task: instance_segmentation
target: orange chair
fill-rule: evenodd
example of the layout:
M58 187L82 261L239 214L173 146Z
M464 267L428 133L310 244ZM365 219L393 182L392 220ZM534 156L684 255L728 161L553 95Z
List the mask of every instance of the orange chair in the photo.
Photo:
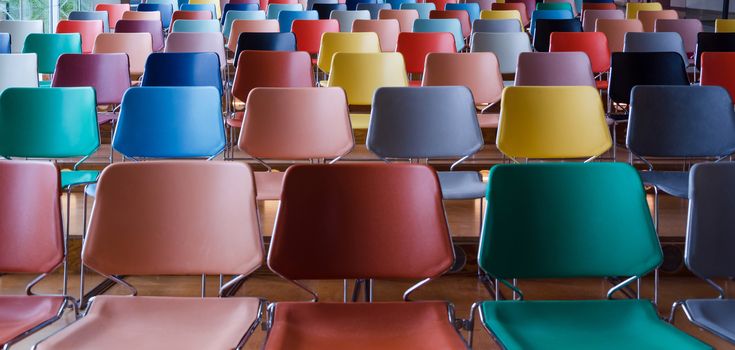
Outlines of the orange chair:
M413 32L413 22L420 17L417 10L390 10L384 9L379 12L378 19L394 19L398 20L401 33L402 32Z
M638 19L598 19L596 22L595 32L603 32L606 36L608 41L608 46L611 53L618 52L622 52L624 47L625 34L629 32L643 32L643 25Z
M701 71L700 80L701 85L712 85L724 87L729 93L732 99L735 100L735 66L733 66L733 62L735 62L735 52L704 52L702 55Z
M156 20L161 21L161 13L158 11L125 11L120 19L133 20Z
M246 32L279 32L280 28L277 20L234 20L227 43L227 48L232 52L236 52L238 39L241 33Z
M436 10L440 10L440 11L445 9L445 5L448 3L457 3L460 1L456 0L427 0L426 3L434 3L436 8Z
M675 20L679 18L677 10L662 10L658 11L639 11L637 17L641 22L643 26L645 32L655 32L655 27L656 21L660 19L665 20Z
M460 22L462 30L462 34L464 38L468 38L471 33L471 24L468 12L464 10L449 10L439 11L435 10L430 12L429 19L456 19Z
M128 55L130 66L130 73L132 78L136 79L143 74L147 58L152 52L152 38L150 33L102 33L96 38L93 53L124 53Z
M78 33L81 35L82 47L82 53L90 53L92 52L95 40L98 35L104 32L102 20L62 20L58 22L56 29L56 33Z
M248 165L232 162L175 161L153 161L116 163L107 167L100 176L96 197L81 259L85 266L118 283L127 291L129 295L97 295L92 301L85 316L38 344L35 349L112 349L121 347L163 349L167 348L216 349L242 348L259 321L264 304L259 298L249 297L226 298L216 297L202 297L136 296L137 290L129 283L114 276L122 275L145 276L155 275L200 276L225 274L237 276L219 289L217 296L230 294L232 285L242 280L261 266L264 255L259 227L253 175Z
M398 39L396 51L402 54L404 58L407 73L412 74L423 74L426 57L430 52L451 52L456 53L455 42L453 35L447 32L438 32L416 33L400 33ZM411 81L410 84L415 85L419 85L420 81Z
M593 3L583 2L582 7L582 14L584 14L584 11L589 10L614 10L618 9L616 4L612 2L608 3Z
M378 36L382 52L393 52L396 50L398 37L400 32L400 26L398 21L394 19L362 20L358 19L353 22L352 32L375 32Z
M208 20L212 19L212 11L186 11L178 10L173 12L171 20L170 28L172 28L174 21L179 19L188 20Z
M123 13L131 10L131 9L129 4L97 4L95 7L95 11L107 11L109 24L110 29L114 29L116 24L118 20L122 19Z
M270 159L294 161L315 160L324 159L333 162L350 152L354 146L354 141L345 92L339 88L256 88L251 91L248 97L245 115L238 143L239 148L247 154L258 159ZM274 172L270 170L266 172L255 172L255 176L258 200L280 200L284 172Z
M530 22L527 9L525 4L521 2L515 2L511 3L494 3L490 6L492 10L515 10L519 12L521 16L522 23L524 27L529 26Z
M271 270L290 281L318 279L338 280L347 279L409 279L422 281L404 293L404 300L409 301L415 288L445 273L453 263L453 250L442 203L442 193L435 171L424 165L370 163L366 164L296 165L286 170L281 201L267 262ZM264 349L388 349L468 349L452 323L454 317L447 301L392 302L352 303L324 302L279 302L272 305L272 319ZM312 295L314 301L318 300L317 293L302 284L296 283ZM366 300L371 301L373 294L369 291Z
M610 67L611 54L609 50L607 39L604 33L596 32L583 32L579 33L567 32L556 32L551 34L550 45L550 52L569 52L580 51L586 53L590 60L592 71L596 74L598 78L602 78L602 74L607 73ZM608 85L608 80L596 79L597 88L601 90L606 90Z

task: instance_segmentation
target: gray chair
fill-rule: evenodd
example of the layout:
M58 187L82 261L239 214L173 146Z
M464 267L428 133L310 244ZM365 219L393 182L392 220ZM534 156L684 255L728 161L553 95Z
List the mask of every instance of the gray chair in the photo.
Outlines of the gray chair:
M523 32L522 28L518 20L512 19L478 19L473 22L472 29L472 33L481 32Z
M593 75L589 58L584 52L525 52L520 54L518 61L518 65L515 77L515 86L589 86L596 88L595 80Z
M481 130L477 120L475 106L471 91L464 86L443 86L441 87L388 87L380 88L375 92L366 144L368 149L383 159L460 159L451 165L450 171L442 171L438 172L444 199L475 199L484 197L486 187L477 171L452 171L457 165L480 150L484 144Z
M669 321L673 324L676 309L679 305L683 307L688 318L692 323L723 338L731 343L735 343L735 299L726 299L724 289L713 281L714 278L729 278L735 276L735 255L731 254L735 246L735 219L732 214L735 209L735 162L723 162L721 163L697 164L690 170L689 185L689 194L690 200L685 257L685 262L690 271L703 279L719 292L719 297L711 299L695 299L680 301L673 305Z
M689 61L682 38L678 33L672 32L630 32L625 35L623 52L674 52L680 55L684 61L686 67L689 65Z
M369 11L370 15L370 19L378 19L379 14L380 10L385 9L393 9L389 3L358 3L356 9L359 10L364 10Z
M330 14L330 19L336 19L339 23L340 32L351 32L354 20L358 19L362 19L367 20L371 19L369 11L365 10L354 11L344 10L333 10Z
M73 11L69 13L68 20L100 20L103 22L103 26L104 32L110 32L109 25L109 20L108 15L106 11Z

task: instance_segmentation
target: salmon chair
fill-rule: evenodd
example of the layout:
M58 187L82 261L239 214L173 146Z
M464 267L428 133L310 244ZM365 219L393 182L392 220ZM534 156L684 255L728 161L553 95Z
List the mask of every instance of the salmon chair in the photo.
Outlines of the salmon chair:
M115 163L106 168L101 175L88 233L83 247L82 260L84 266L116 282L126 289L129 295L98 295L91 300L85 316L36 345L35 350L52 349L117 349L142 348L241 349L259 322L262 300L250 297L204 297L204 289L201 297L138 296L136 288L116 275L143 276L158 275L201 276L223 274L236 276L223 285L217 294L221 296L262 264L263 252L256 207L253 175L248 165L237 163L187 161L164 161Z
M415 75L422 74L425 68L426 58L428 54L441 52L446 53L456 53L454 38L451 33L441 32L430 32L424 33L409 32L405 33L400 33L398 36L396 51L402 54L410 80L409 84L416 85L420 85L420 79L413 79Z
M383 349L467 349L467 345L455 328L451 304L444 301L410 301L413 290L446 272L453 263L452 245L442 203L442 194L436 174L430 167L414 164L367 163L363 164L295 165L286 171L281 201L268 256L268 265L272 271L309 292L314 302L277 302L269 306L268 333L264 349L323 349L346 348L354 350ZM364 279L367 283L366 302L318 302L319 296L298 281L323 280ZM373 279L422 280L404 293L403 301L371 302ZM386 203L390 203L390 210L386 210Z

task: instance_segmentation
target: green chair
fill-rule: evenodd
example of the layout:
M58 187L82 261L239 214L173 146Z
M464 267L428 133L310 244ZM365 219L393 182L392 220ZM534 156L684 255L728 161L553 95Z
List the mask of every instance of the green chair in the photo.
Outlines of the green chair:
M662 252L656 235L640 178L633 167L620 163L539 163L498 165L490 170L486 215L480 242L478 265L489 277L512 289L520 298L516 300L499 300L496 287L496 301L482 301L473 305L470 326L474 323L475 312L478 308L483 325L505 349L543 350L564 349L710 349L712 348L660 319L653 304L647 300L635 299L611 300L614 294L655 269L662 261ZM607 300L524 301L521 289L511 282L517 279L576 278L592 278L619 277L624 281L607 291Z
M23 53L36 53L38 62L38 72L41 74L54 74L56 63L59 56L66 53L82 53L81 37L79 33L64 34L32 33L26 37L23 48Z

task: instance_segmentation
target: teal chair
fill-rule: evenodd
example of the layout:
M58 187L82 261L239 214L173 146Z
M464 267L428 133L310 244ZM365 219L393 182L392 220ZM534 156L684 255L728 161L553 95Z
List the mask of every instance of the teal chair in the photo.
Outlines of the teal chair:
M190 4L186 3L188 4L183 4L181 5L180 10L185 11L210 11L212 15L212 19L217 19L217 16L215 4Z
M67 53L82 53L81 38L80 34L75 33L67 34L32 33L26 37L23 48L23 53L36 53L37 57L37 65L39 74L54 74L56 63L60 55Z
M430 12L437 9L435 3L423 3L409 2L405 2L400 4L400 9L405 10L410 10L412 9L417 11L420 19L429 19Z
M537 3L536 6L536 10L567 10L573 13L574 13L575 9L574 10L570 3Z
M413 32L450 32L454 37L457 51L461 51L465 45L461 24L458 19L453 18L451 19L418 19L414 21Z
M538 163L529 164L497 165L490 170L485 220L480 240L478 264L489 279L496 279L495 300L478 302L472 307L471 326L478 308L483 325L506 350L604 349L673 349L680 350L712 348L660 319L653 304L647 300L625 298L612 301L614 294L657 268L664 259L652 221L643 186L635 168L623 163ZM601 278L618 276L624 281L608 290L607 300L526 301L522 291L510 281L518 279ZM515 300L499 300L497 285L505 285L521 298Z
M301 4L269 4L267 8L267 19L272 19L277 20L279 15L281 11L302 11L303 9Z
M314 10L304 11L290 11L286 10L279 13L278 18L279 25L281 33L291 32L292 24L294 20L319 20L318 12Z
M172 28L172 32L211 32L220 33L220 25L219 21L215 19L209 20L176 20L173 24Z
M400 9L402 4L407 3L415 3L418 1L414 0L384 0L384 2L390 4L392 9Z
M223 28L223 32L224 38L229 38L230 30L231 32L232 25L235 20L266 20L266 15L264 11L247 11L231 10L226 12L224 22Z
M468 14L470 19L470 23L474 23L475 20L480 19L480 15L481 9L479 3L447 3L445 6L445 10L465 10Z

